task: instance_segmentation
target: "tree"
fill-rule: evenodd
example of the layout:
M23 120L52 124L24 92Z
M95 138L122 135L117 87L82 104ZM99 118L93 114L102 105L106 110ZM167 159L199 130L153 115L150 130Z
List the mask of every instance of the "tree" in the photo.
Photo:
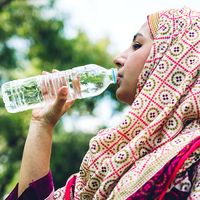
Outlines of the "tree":
M95 63L104 66L112 66L111 57L107 50L109 43L109 39L103 38L95 43L90 41L86 34L82 30L77 31L77 36L71 39L67 38L64 34L64 20L67 20L65 16L62 18L58 17L54 9L54 1L50 0L44 5L37 5L33 3L35 1L21 0L5 0L0 2L0 69L0 84L8 80L20 78L37 74L44 70L50 71L54 68L61 70L67 69L72 67L91 63ZM0 198L13 187L16 182L15 178L18 171L22 155L22 151L27 133L29 121L31 115L30 111L14 114L10 114L6 112L1 98L0 100L0 182ZM80 133L68 135L64 129L62 121L56 126L53 148L53 157L51 165L53 172L59 168L59 173L63 174L67 172L66 176L74 172L72 166L78 166L84 153L88 147L88 142L92 135L84 136ZM92 112L95 105L102 96L82 101L78 101L73 109L77 109L79 113ZM64 179L60 177L58 173L54 173L54 177L58 186L64 183ZM55 15L51 17L47 17L47 13L53 10ZM20 42L23 46L23 51L15 45ZM68 162L60 163L65 154ZM70 144L70 151L74 152L72 156L66 151ZM111 86L110 92L112 95L114 90ZM83 150L78 148L83 146Z

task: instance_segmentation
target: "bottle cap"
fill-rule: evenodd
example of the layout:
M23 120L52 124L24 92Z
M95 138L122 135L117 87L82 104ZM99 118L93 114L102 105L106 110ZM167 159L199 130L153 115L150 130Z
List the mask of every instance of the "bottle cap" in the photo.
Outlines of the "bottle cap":
M115 68L110 69L112 70L112 77L115 85L117 82L117 69Z

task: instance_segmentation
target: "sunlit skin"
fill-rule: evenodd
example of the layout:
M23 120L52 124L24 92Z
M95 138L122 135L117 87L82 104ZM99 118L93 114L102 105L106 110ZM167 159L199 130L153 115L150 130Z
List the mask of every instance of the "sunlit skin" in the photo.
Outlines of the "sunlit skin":
M147 21L140 29L136 35L135 35L131 44L130 47L118 55L114 60L114 62L119 70L118 75L118 88L116 92L116 96L118 100L124 103L131 105L134 100L137 84L138 78L144 66L146 60L150 52L151 46L152 48L153 41L149 27Z

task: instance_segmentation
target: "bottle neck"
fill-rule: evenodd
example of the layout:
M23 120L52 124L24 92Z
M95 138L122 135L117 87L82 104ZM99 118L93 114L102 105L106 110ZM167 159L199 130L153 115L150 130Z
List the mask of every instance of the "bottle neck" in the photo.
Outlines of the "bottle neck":
M110 79L112 84L116 84L117 82L117 69L115 68L111 68L109 71Z

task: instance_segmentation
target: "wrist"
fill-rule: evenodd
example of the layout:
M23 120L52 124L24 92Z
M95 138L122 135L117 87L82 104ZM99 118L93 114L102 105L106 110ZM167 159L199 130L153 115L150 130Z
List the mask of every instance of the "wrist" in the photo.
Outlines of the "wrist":
M31 119L30 126L34 126L32 127L37 128L44 129L49 131L53 131L54 127L54 125L50 123L49 123L45 120L39 119L41 120L38 120L32 117Z

